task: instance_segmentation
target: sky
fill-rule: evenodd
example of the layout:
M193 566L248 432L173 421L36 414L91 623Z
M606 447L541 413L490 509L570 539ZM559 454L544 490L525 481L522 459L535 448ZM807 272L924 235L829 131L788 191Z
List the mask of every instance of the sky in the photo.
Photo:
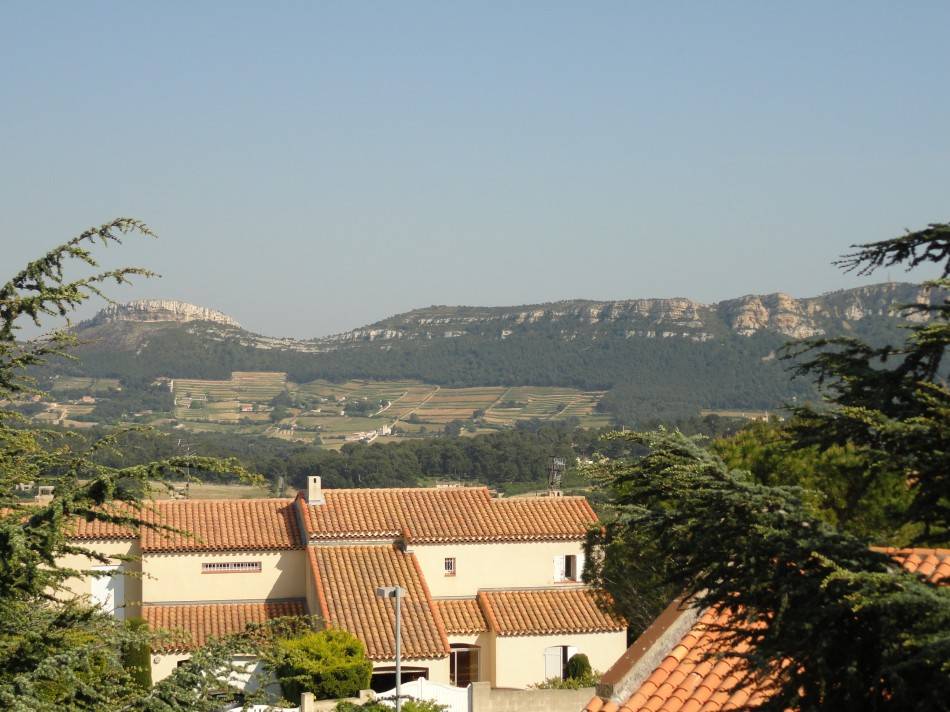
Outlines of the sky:
M829 263L853 243L885 239L950 217L950 54L945 50L950 2L833 2L574 2L305 2L0 2L0 243L6 280L27 262L88 227L121 215L140 218L160 234L158 241L136 238L101 254L103 266L141 265L163 276L108 291L114 299L172 298L220 309L257 333L308 338L335 333L430 304L515 305L571 298L608 299L682 296L708 303L749 293L786 292L799 297L905 275L897 269L868 279L844 274Z

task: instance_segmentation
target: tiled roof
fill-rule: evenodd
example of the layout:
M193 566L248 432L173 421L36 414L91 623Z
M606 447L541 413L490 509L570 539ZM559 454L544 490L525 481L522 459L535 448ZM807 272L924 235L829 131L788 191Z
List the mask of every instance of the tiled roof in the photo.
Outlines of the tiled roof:
M297 548L302 545L292 499L237 499L233 500L167 500L153 502L154 511L145 513L142 517L190 533L183 534L144 527L140 531L142 552L178 552L256 550L276 550Z
M444 599L435 601L436 607L442 618L447 634L457 634L461 635L478 633L488 630L488 625L477 600L472 598L469 599Z
M96 519L89 520L78 516L73 518L67 528L70 538L78 540L105 540L136 539L138 535L135 527L125 524L104 521ZM144 517L144 511L135 511L130 507L124 504L120 505L114 504L103 507L105 512L123 516Z
M404 536L407 541L416 543L557 540L582 538L590 524L596 522L596 516L584 497L548 497L505 499L492 498L487 488L447 488L359 489L323 489L324 504L307 505L302 497L297 500L305 512L304 519L311 540L386 538Z
M478 600L491 629L500 636L558 634L563 633L587 633L625 630L626 623L609 615L600 609L591 590L583 588L553 589L479 592Z
M712 712L740 708L753 708L763 703L770 696L769 681L750 678L743 655L750 651L746 643L732 644L728 615L708 609L633 694L621 704L594 696L583 712L642 712L657 710L668 712ZM921 575L934 584L950 586L950 549L876 549L891 556L907 571Z
M219 637L242 632L252 623L263 623L270 619L286 616L302 616L307 614L305 601L301 599L248 603L229 603L170 605L143 605L143 616L153 630L161 629L175 632L182 631L189 636L187 641L179 642L170 641L164 645L154 646L155 652L182 652L195 649L203 645L209 637Z
M709 609L666 656L653 672L622 705L595 697L585 708L585 712L642 712L657 710L668 712L712 712L741 708L754 708L767 699L766 687L749 680L742 654L748 652L748 647L737 647L730 651L729 616ZM735 654L716 655L729 651Z
M919 575L932 584L939 584L950 585L950 549L902 548L882 548L876 550L889 555L897 561L905 570Z
M398 585L408 592L402 600L401 656L412 659L445 657L449 651L446 633L414 555L402 552L392 545L368 545L364 546L317 546L308 548L308 555L313 572L321 613L329 626L345 629L363 641L372 660L391 660L395 657L394 614L393 601L376 597L376 587Z

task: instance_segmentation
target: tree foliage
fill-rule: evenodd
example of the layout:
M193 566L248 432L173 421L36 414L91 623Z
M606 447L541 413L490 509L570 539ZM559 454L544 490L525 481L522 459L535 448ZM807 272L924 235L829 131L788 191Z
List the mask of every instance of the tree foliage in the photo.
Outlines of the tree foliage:
M630 457L599 461L590 471L610 494L611 512L603 530L590 535L587 578L611 592L622 612L632 599L629 583L652 558L652 585L683 594L700 607L712 606L731 614L718 651L744 658L754 679L774 690L763 709L937 710L950 708L950 588L934 585L904 571L868 544L903 544L908 539L935 544L948 541L948 450L950 403L943 360L950 337L950 307L944 298L948 286L948 225L935 225L894 240L860 246L840 264L867 273L883 265L941 262L944 278L934 282L931 302L904 307L914 317L903 345L874 347L854 338L816 338L787 347L797 375L815 378L825 403L794 406L791 420L781 426L757 425L707 449L680 433L663 431L612 435L631 444Z
M286 697L298 703L302 692L312 692L317 699L335 699L356 696L360 690L368 688L372 671L372 663L367 657L363 643L347 631L339 629L328 629L276 641L275 664L277 675Z
M195 654L189 663L148 691L139 673L126 662L150 643L155 635L136 625L123 625L99 609L69 596L66 584L71 577L104 575L92 569L70 569L59 564L66 555L77 555L91 565L107 562L102 555L69 539L69 530L75 520L96 520L134 527L151 526L142 519L152 483L168 476L182 477L188 471L216 472L251 477L237 461L177 455L154 462L124 465L116 449L122 433L112 433L77 445L69 433L30 428L21 415L6 407L0 410L0 708L33 712L60 710L216 710L229 693L227 678L234 669L231 660L236 650L247 650L252 640L219 641ZM64 316L91 296L102 296L101 285L151 275L146 269L130 268L102 271L72 281L65 276L66 268L73 262L96 268L91 247L118 243L128 233L152 234L145 225L133 219L121 218L85 232L33 262L0 288L0 402L34 388L24 371L72 345L74 339L62 330L38 340L22 342L15 338L23 318L39 324L45 316ZM16 494L16 485L36 480L55 483L55 498L46 505L25 504ZM113 465L103 462L102 454L110 453L119 460Z
M918 527L916 541L936 545L950 542L950 393L946 381L945 357L950 340L950 304L945 297L950 284L949 224L934 224L925 229L895 239L861 246L843 261L843 266L866 274L879 267L907 263L909 268L932 262L941 268L945 277L928 283L939 300L902 306L902 310L914 319L903 344L873 347L854 338L812 339L788 347L785 358L794 359L796 374L816 379L825 399L825 406L804 405L794 408L789 432L796 443L803 447L851 446L862 457L869 488L884 479L900 478L910 489L911 501L902 514L904 523Z
M802 488L759 484L746 472L730 471L720 459L680 433L660 431L615 436L648 448L648 454L633 460L605 461L593 472L612 493L613 513L603 531L590 535L589 547L604 547L604 559L592 555L587 578L610 590L609 576L622 571L622 561L635 560L642 547L656 547L671 563L660 570L663 583L684 592L700 606L716 606L731 611L735 623L723 632L728 652L750 648L743 655L759 679L775 678L779 687L766 709L800 709L927 710L946 709L950 695L950 589L933 586L898 570L885 555L872 551L863 540L835 529L811 513ZM781 666L775 661L795 661Z

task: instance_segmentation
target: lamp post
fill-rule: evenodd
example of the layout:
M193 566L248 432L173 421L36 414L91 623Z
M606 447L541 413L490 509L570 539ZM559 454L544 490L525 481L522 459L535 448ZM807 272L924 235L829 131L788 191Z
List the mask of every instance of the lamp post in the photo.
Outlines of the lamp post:
M395 607L395 663L396 685L396 712L401 712L401 641L401 612L400 599L405 597L406 590L398 586L389 586L376 588L376 596L383 598L393 598Z

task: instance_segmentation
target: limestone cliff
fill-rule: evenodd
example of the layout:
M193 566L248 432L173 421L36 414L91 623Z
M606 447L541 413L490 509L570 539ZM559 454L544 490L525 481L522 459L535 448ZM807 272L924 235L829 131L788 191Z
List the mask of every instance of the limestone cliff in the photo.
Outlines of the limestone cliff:
M237 321L219 311L175 300L137 300L123 304L110 304L89 321L85 322L80 326L95 326L105 323L119 321L148 322L167 322L182 323L198 321L214 323L237 328L241 328Z

